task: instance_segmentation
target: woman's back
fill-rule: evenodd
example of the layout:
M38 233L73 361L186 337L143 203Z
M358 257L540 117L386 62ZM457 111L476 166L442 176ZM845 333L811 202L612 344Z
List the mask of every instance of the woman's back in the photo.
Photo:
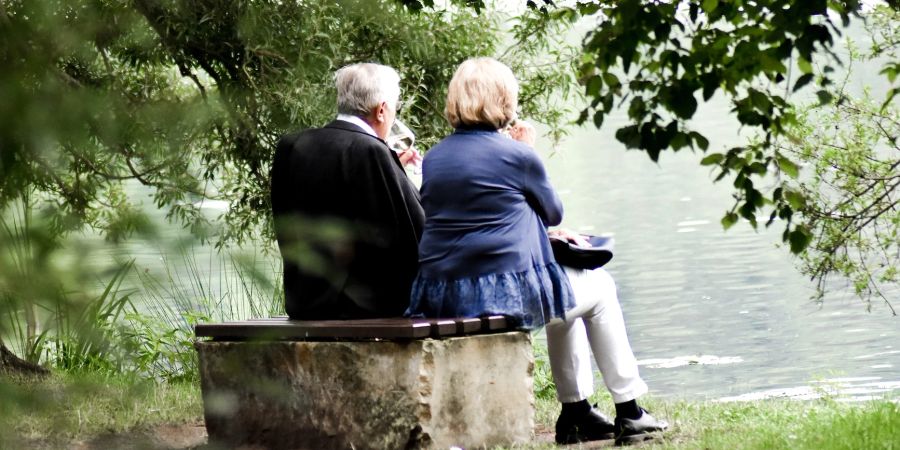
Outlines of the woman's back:
M552 252L544 230L545 221L555 225L561 218L562 206L550 187L540 186L545 178L542 165L534 150L493 130L461 129L444 139L426 155L423 172L422 204L426 214L426 223L419 249L421 274L430 278L453 279L509 272L521 272L552 261Z
M528 329L539 327L552 318L561 317L574 303L568 281L553 257L545 226L559 224L562 218L562 205L547 178L543 165L533 149L533 128L521 125L510 128L517 140L508 138L496 131L510 125L516 118L518 84L509 68L490 58L478 58L462 63L449 84L445 114L456 131L430 150L424 159L421 198L426 221L419 249L419 272L412 286L408 315L430 317L475 317L497 314L505 315Z

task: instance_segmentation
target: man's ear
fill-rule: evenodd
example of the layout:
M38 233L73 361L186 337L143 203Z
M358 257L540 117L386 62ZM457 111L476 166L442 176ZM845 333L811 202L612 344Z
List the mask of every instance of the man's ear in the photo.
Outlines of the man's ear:
M382 122L386 120L385 115L386 117L387 103L385 102L381 102L375 111L375 115L376 119L378 122Z

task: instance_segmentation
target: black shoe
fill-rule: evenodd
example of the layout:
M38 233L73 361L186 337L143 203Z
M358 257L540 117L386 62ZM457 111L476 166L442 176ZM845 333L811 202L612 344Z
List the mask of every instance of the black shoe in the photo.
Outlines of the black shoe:
M669 427L666 421L657 419L652 416L645 409L640 408L642 414L640 418L636 419L621 418L617 417L615 420L615 445L619 446L631 444L654 438L656 433L664 431Z
M575 418L565 417L561 414L556 423L556 434L555 439L557 444L570 444L588 441L611 439L614 437L615 425L608 417L593 407L587 413Z

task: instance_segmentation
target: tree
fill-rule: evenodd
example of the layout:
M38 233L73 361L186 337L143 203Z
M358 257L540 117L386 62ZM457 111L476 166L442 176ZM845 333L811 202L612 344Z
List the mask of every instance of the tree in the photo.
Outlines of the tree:
M851 94L846 87L855 64L881 57L896 62L900 45L900 12L886 8L878 8L866 17L872 44L866 49L856 49L852 42L848 42L850 53L846 64L847 76L827 89L832 99L828 104L799 106L796 123L788 129L788 135L801 139L783 139L777 149L799 161L809 169L806 176L788 181L791 191L801 194L788 199L800 214L814 237L811 244L801 256L802 270L816 280L819 294L825 291L828 275L836 274L850 281L857 294L867 302L878 297L897 315L890 301L900 279L897 262L900 258L900 188L900 112L892 101L893 90L875 94L868 89L860 96Z
M665 149L697 148L706 152L709 142L689 121L697 110L698 96L707 101L717 94L728 98L741 125L758 131L759 138L721 153L708 154L700 163L717 168L717 181L729 176L735 189L735 203L721 221L726 229L743 217L755 228L759 212L767 215L766 227L781 219L784 223L783 240L795 254L805 254L807 262L822 260L802 267L818 283L820 299L829 274L836 273L860 277L862 272L849 270L825 254L846 253L853 249L876 250L877 255L859 256L862 260L885 257L882 264L896 265L897 257L881 250L890 249L890 238L881 241L885 245L869 248L851 239L852 234L879 233L866 226L880 223L896 230L897 212L894 176L897 154L886 155L878 171L884 179L870 181L883 187L867 191L876 197L857 195L842 204L859 210L854 224L847 223L847 217L832 214L829 194L821 191L825 179L832 178L825 167L818 166L811 183L805 181L795 160L799 156L809 160L812 154L786 150L816 135L803 128L789 95L807 86L816 85L819 105L832 105L847 114L850 101L834 88L833 65L842 63L832 50L836 38L853 17L860 18L861 6L857 1L814 2L766 1L682 1L667 3L628 1L561 9L555 15L579 14L598 15L607 18L585 37L583 49L588 60L579 71L592 104L582 112L581 122L591 118L598 127L615 104L626 105L632 123L618 130L615 136L629 148L642 149L655 161ZM841 172L834 179L852 193L859 174ZM891 88L882 106L887 107L898 88ZM884 270L884 281L896 281L893 270ZM896 73L896 59L887 65L887 74ZM865 296L878 290L861 289L857 279L857 292ZM887 140L895 140L896 133L882 129ZM863 165L855 167L862 172L875 168ZM816 73L812 65L818 61L823 67ZM891 8L895 13L900 7L893 1ZM858 260L857 269L867 265ZM833 232L835 226L845 231Z
M268 227L268 166L277 136L289 130L323 124L334 112L331 75L336 68L354 61L377 61L397 67L402 72L415 127L426 139L443 132L439 97L458 61L470 55L492 52L490 33L473 33L473 29L495 29L491 19L439 10L413 16L393 2L266 2L137 0L128 2L93 0L61 0L42 2L3 0L0 4L0 31L5 38L0 53L5 69L0 77L5 121L0 127L0 207L27 189L53 202L52 215L60 233L90 224L115 241L146 227L138 207L123 191L124 182L136 182L154 188L154 201L174 218L199 230L208 225L193 203L203 197L224 199L231 203L219 243L238 242Z

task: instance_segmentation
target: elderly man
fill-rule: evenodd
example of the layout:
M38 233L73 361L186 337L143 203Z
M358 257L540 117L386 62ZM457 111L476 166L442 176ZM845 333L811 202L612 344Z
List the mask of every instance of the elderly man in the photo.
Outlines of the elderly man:
M417 271L417 245L425 222L417 190L407 177L399 157L385 143L399 108L399 74L390 67L374 64L355 64L339 69L335 75L338 117L326 126L284 136L278 144L272 168L271 198L277 238L284 262L284 288L287 314L293 319L346 319L400 316L408 305L410 285Z

